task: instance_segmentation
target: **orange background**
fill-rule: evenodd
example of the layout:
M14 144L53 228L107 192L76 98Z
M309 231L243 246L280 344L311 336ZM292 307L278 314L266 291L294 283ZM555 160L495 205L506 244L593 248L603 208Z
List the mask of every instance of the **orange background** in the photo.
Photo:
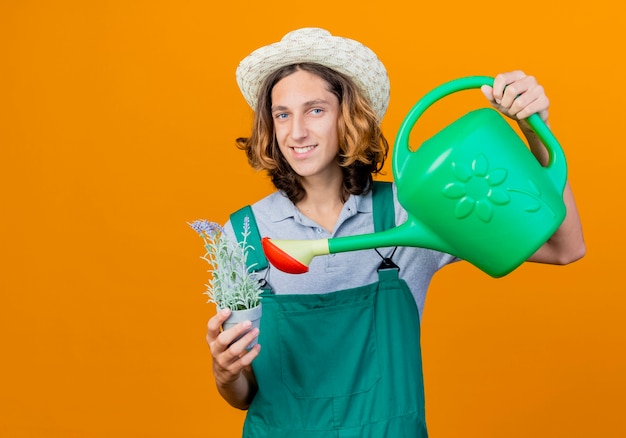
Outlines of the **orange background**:
M102 1L2 1L0 12L0 246L2 250L0 320L0 436L13 437L237 437L244 414L228 407L216 394L210 371L210 355L204 340L206 322L213 312L202 294L207 275L200 240L185 223L201 217L224 223L230 212L272 190L264 175L251 171L233 139L248 134L252 114L237 89L233 74L238 62L254 48L277 40L290 29L314 25L364 42L376 52L389 69L393 95L383 126L391 142L404 115L425 92L447 80L466 75L487 75L518 68L539 77L552 101L551 123L568 156L570 175L585 227L588 256L568 267L525 265L503 279L494 280L467 263L449 267L435 276L422 322L428 419L432 437L626 437L626 354L623 210L624 142L623 104L626 100L623 68L625 16L615 1L529 1L508 3L368 1L269 2L149 1L112 0ZM478 91L453 95L421 120L422 129L432 132L483 101Z

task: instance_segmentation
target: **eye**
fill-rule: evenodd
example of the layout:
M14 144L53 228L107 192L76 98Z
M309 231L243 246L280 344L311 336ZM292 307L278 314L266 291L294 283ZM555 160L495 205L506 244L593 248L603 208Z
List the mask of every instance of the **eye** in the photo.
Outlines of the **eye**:
M288 115L287 113L276 113L274 116L275 118L280 120L285 119L289 116Z
M320 114L324 111L320 108L315 108L311 110L311 113L314 114Z

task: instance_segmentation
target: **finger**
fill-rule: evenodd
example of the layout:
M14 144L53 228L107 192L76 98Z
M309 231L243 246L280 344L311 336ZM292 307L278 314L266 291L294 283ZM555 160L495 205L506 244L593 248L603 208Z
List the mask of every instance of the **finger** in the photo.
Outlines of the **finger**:
M536 79L532 76L526 76L518 80L509 84L504 91L504 95L502 99L502 107L513 109L517 110L511 112L517 112L523 104L525 100L529 102L537 98L543 92L543 88L538 84ZM517 104L517 108L513 107Z
M492 105L495 105L495 100L493 94L493 89L491 86L487 85L482 85L481 87L481 91L488 100Z
M524 119L535 113L539 113L544 121L547 119L547 113L550 103L550 102L542 86L538 85L536 87L524 94L525 99L520 102L516 102L512 110L515 111L516 115L519 119Z
M498 74L494 79L493 92L494 98L497 104L500 104L504 106L503 100L505 95L505 91L510 85L526 76L520 69L515 71Z
M259 355L261 348L260 344L257 344L239 358L224 366L220 366L214 363L214 373L218 379L223 382L227 382L234 381L241 373L245 368L249 367L254 360Z
M259 332L259 328L253 328L246 333L238 339L236 341L232 342L227 351L234 357L240 358L243 354L247 353L248 349L247 347L258 337Z
M214 339L219 335L222 324L227 320L231 313L230 309L226 308L221 310L209 320L207 327L207 337Z
M515 117L520 120L528 117L533 114L538 113L543 121L547 121L548 114L549 100L545 95L542 94L515 112Z
M261 349L261 345L259 344L255 344L253 348L248 351L240 360L241 367L245 367L249 366L258 355Z
M235 341L237 339L242 336L249 331L252 325L251 321L247 320L237 324L231 328L227 330L222 331L217 338L216 341L219 344L225 349L229 348Z
M258 337L259 332L259 328L254 328L233 343L222 353L217 356L215 362L218 368L218 372L232 376L237 375L243 367L248 366L257 357L260 350L260 344L255 344L249 351L247 347Z

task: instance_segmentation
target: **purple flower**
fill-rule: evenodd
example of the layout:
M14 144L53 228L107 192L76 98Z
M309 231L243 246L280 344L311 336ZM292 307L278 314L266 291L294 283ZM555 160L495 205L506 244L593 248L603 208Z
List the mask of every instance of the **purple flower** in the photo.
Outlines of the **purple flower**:
M200 219L202 220L197 220L191 223L188 223L193 230L197 232L201 236L211 236L215 234L222 233L224 232L222 226L215 222L208 221L204 219Z

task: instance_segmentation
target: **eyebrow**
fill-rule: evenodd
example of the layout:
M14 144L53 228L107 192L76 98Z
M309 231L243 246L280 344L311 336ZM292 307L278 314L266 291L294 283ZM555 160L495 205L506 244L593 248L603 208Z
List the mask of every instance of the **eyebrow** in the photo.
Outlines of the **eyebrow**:
M319 105L328 105L331 103L327 100L323 99L316 99L309 101L305 102L303 106L306 107L311 107ZM285 106L278 105L276 106L272 106L271 111L271 112L288 110L289 108Z

